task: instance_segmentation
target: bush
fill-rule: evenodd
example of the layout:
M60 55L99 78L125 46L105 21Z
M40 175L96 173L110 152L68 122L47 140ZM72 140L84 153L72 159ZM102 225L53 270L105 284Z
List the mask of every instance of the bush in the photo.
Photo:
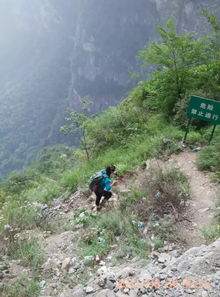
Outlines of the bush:
M147 190L148 196L153 203L154 212L157 213L163 214L167 211L167 207L169 208L173 206L177 209L179 209L181 205L181 202L186 200L189 196L189 187L187 177L178 169L174 167L163 168L155 169L151 172L151 176L149 177Z
M145 193L145 198L135 200L132 207L143 221L147 221L153 212L154 213L160 215L162 218L164 214L174 213L173 212L181 210L182 201L185 201L189 196L189 187L187 177L178 169L174 167L170 167L166 168L153 168L148 170L145 182L142 186Z

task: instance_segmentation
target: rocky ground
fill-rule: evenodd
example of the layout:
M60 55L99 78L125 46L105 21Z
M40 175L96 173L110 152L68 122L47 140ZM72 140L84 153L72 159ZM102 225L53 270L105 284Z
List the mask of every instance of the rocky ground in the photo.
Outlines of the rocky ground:
M219 296L220 290L220 239L210 245L192 248L179 257L177 250L170 247L165 248L166 252L153 252L149 260L141 261L133 259L120 266L114 267L104 266L97 270L96 274L85 286L79 285L72 290L66 291L60 294L60 297L76 297L80 296L83 297L87 295L100 297L145 296L164 296L178 297L182 296L209 297L215 297Z
M56 225L56 231L47 230L43 232L39 230L29 230L16 234L17 238L23 239L36 238L42 243L44 251L44 262L39 272L39 281L41 288L41 297L76 297L95 296L99 297L142 296L170 296L174 297L187 296L216 297L220 295L220 239L208 246L202 245L203 241L200 230L202 226L206 226L211 223L213 216L214 202L217 191L217 186L211 183L207 174L198 171L195 165L195 153L184 152L176 156L172 156L168 161L154 160L146 165L146 169L136 168L133 175L128 174L118 181L114 195L101 212L106 212L117 207L120 197L120 193L130 193L129 184L140 184L152 163L163 166L167 163L174 162L188 175L191 189L191 199L188 204L184 219L178 223L178 228L185 241L185 245L168 243L162 248L152 251L147 260L142 260L126 256L120 265L113 263L114 250L118 247L113 247L111 252L104 258L95 257L90 260L89 256L81 260L78 256L78 241L83 227L79 224L73 228L73 211L83 206L87 211L94 211L94 196L89 197L82 191L78 191L64 202L60 198L54 199L51 206L41 206L41 216ZM7 284L13 283L19 276L23 275L27 277L31 275L31 268L24 267L20 260L10 260L6 253L2 253L0 260L0 279L2 283ZM86 265L87 261L92 261L94 265ZM0 243L3 252L4 244Z

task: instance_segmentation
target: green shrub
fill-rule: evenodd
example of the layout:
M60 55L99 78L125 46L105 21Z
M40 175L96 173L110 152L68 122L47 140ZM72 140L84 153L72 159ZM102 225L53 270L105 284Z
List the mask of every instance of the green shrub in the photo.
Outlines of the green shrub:
M15 172L10 175L9 178L2 183L2 187L5 192L8 195L18 195L22 193L23 191L36 186L37 182L39 181L39 177L34 173L31 171L26 170L26 171L21 172L19 173Z
M102 228L107 231L111 233L114 237L117 236L124 236L128 233L133 232L135 228L133 225L129 216L125 216L119 211L110 211L112 212L108 212L108 214L104 214L101 216L100 216L98 221L97 222L97 226L100 228Z
M73 171L69 171L65 172L61 181L62 186L69 188L72 192L75 192L77 189L79 183L80 185L80 176L77 171L77 170Z
M75 224L81 224L85 225L85 226L90 224L96 217L96 213L88 211L87 212L84 208L81 208L77 209L74 213L74 218Z

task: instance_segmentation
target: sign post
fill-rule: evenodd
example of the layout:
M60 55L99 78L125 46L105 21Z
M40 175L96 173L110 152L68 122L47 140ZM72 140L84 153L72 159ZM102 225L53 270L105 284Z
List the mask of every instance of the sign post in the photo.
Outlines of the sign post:
M216 127L216 126L220 124L220 102L218 101L207 99L202 97L194 96L194 95L190 97L190 99L188 107L187 114L189 118L188 124L186 129L186 133L183 142L185 143L187 136L188 131L189 129L189 125L190 125L193 118L209 122L214 124L214 125L209 141L209 145L211 141Z

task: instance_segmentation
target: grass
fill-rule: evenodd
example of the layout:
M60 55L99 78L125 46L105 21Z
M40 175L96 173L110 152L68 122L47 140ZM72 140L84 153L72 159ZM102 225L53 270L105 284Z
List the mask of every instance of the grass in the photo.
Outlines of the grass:
M33 279L31 280L27 278L23 277L22 277L12 284L8 285L1 285L0 288L0 293L1 297L35 297L39 296L40 292L40 288L39 283L37 280Z
M201 230L203 235L205 239L208 244L211 243L216 240L220 237L220 224L218 223L219 224L215 224L208 228L204 228Z
M23 230L27 228L27 227L30 229L36 226L38 219L38 208L27 201L15 200L11 199L6 201L1 210L3 218L3 219L0 224L0 231L3 232L3 229L4 225L8 224L14 229L18 229Z
M203 228L202 231L204 237L207 243L210 243L214 241L220 237L220 193L216 202L216 207L214 221L210 228Z
M52 200L57 197L61 195L63 190L54 180L48 180L47 182L43 184L39 184L35 189L30 190L25 193L26 199L27 200L39 202L43 204L45 204L50 205Z
M138 256L147 257L149 250L149 246L148 242L141 237L140 230L133 224L129 215L125 216L120 210L114 210L116 211L111 211L105 214L105 213L95 218L91 218L90 221L89 227L85 230L83 235L82 235L80 244L82 257L89 256L94 256L98 254L100 256L106 255L111 249L111 245L117 244L118 248L125 254L130 253L134 256Z
M153 244L155 249L157 249L163 246L165 241L170 242L174 242L178 239L177 233L178 235L177 230L173 222L172 216L168 215L164 215L162 218L157 216L153 213L149 220L149 227L154 235L155 239L154 237Z
M202 151L199 153L199 157L197 160L197 165L200 170L204 170L212 172L212 176L214 181L219 183L220 181L220 157L219 159L220 153L220 129L218 129L212 143L212 145L204 147Z
M23 265L31 267L37 269L43 262L43 254L41 246L37 240L35 239L30 239L28 240L18 240L13 243L10 244L8 252L11 258L13 259L17 259L21 260Z
M119 207L122 212L127 211L129 211L131 213L130 211L132 206L136 201L140 201L139 199L145 196L146 194L147 193L143 190L133 189L131 193L126 194L125 198L123 194L124 193L119 193L120 195L120 203Z

